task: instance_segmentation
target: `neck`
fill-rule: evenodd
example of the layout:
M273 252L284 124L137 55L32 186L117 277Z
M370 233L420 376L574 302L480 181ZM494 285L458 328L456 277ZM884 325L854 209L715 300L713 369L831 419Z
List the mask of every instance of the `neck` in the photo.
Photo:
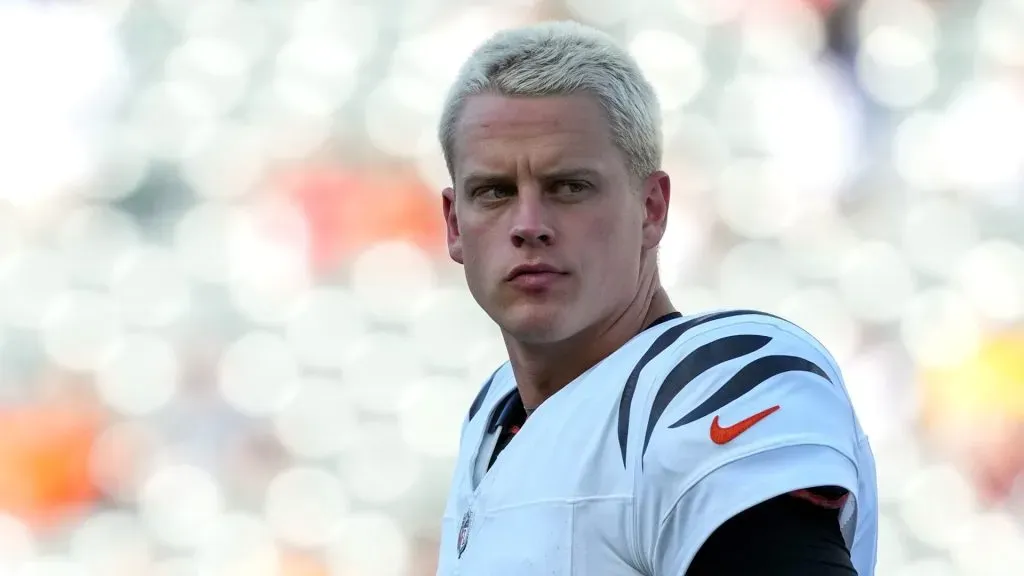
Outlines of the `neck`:
M675 310L664 290L659 285L647 297L634 300L627 309L615 317L586 329L564 341L538 344L518 342L505 332L504 338L519 391L525 407L531 412L542 402L619 348L657 319Z

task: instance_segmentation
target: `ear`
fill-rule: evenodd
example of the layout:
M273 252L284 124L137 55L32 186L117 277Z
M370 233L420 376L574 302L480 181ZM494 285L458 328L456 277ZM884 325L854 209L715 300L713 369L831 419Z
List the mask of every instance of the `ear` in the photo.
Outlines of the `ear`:
M449 187L442 190L442 204L443 212L446 228L446 238L449 254L453 261L463 265L463 259L461 237L455 204L456 200L454 188Z
M644 218L643 231L643 244L646 249L652 249L658 246L665 233L671 194L670 178L666 172L660 170L653 173L645 179L643 186Z

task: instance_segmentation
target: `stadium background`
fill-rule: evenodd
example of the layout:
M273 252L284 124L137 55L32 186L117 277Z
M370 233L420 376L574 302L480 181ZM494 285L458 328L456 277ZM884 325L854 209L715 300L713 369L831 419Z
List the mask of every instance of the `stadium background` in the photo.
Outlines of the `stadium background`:
M508 0L479 4L465 0L154 0L8 1L0 4L0 515L0 574L24 576L321 576L433 574L438 523L462 417L480 382L503 356L500 341L444 253L438 192L448 179L433 135L444 91L469 49L498 28L545 19L574 18L600 26L626 42L655 84L665 109L666 166L674 178L673 214L662 254L663 276L676 303L688 310L728 306L761 307L802 323L832 347L878 454L882 506L880 576L1024 575L1024 0L843 2L785 0Z

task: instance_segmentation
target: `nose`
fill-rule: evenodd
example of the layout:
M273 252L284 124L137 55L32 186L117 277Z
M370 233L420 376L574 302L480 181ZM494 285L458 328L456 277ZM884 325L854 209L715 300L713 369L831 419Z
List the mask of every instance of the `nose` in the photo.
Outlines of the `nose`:
M514 247L541 247L551 245L555 239L553 227L548 223L548 215L543 202L539 195L521 191L517 198L517 205L514 212L514 219L510 232L510 237Z
M534 227L518 226L513 229L511 237L513 245L518 248L521 247L539 247L551 245L554 237L548 229L541 227Z

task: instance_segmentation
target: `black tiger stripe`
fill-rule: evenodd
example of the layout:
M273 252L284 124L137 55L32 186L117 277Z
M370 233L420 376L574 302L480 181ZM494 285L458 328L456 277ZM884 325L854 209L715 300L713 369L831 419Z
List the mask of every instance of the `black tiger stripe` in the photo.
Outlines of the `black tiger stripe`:
M770 314L751 310L730 310L697 317L675 326L671 327L658 337L647 351L640 359L628 377L621 394L618 415L618 437L623 464L625 467L631 407L633 398L640 374L645 366L686 332L691 329L711 321L742 315L756 315L778 317Z
M771 341L770 336L741 334L721 338L700 346L684 358L664 379L655 396L649 418L641 456L645 454L652 434L658 421L674 398L682 391L684 387L709 369L729 361L745 356L762 348Z
M483 403L489 391L489 389L496 375L500 369L500 367L493 372L476 396L469 409L467 421L471 421L482 406Z
M623 464L626 465L626 450L628 438L628 428L633 395L642 369L654 358L662 352L678 338L688 328L686 323L671 327L656 339L652 345L638 362L628 377L621 396L618 413L618 437Z
M720 410L729 404L743 396L773 377L780 374L797 371L813 373L834 384L832 380L824 370L813 362L805 358L785 355L772 355L759 358L746 365L724 384L709 398L668 428L676 428L694 422Z

